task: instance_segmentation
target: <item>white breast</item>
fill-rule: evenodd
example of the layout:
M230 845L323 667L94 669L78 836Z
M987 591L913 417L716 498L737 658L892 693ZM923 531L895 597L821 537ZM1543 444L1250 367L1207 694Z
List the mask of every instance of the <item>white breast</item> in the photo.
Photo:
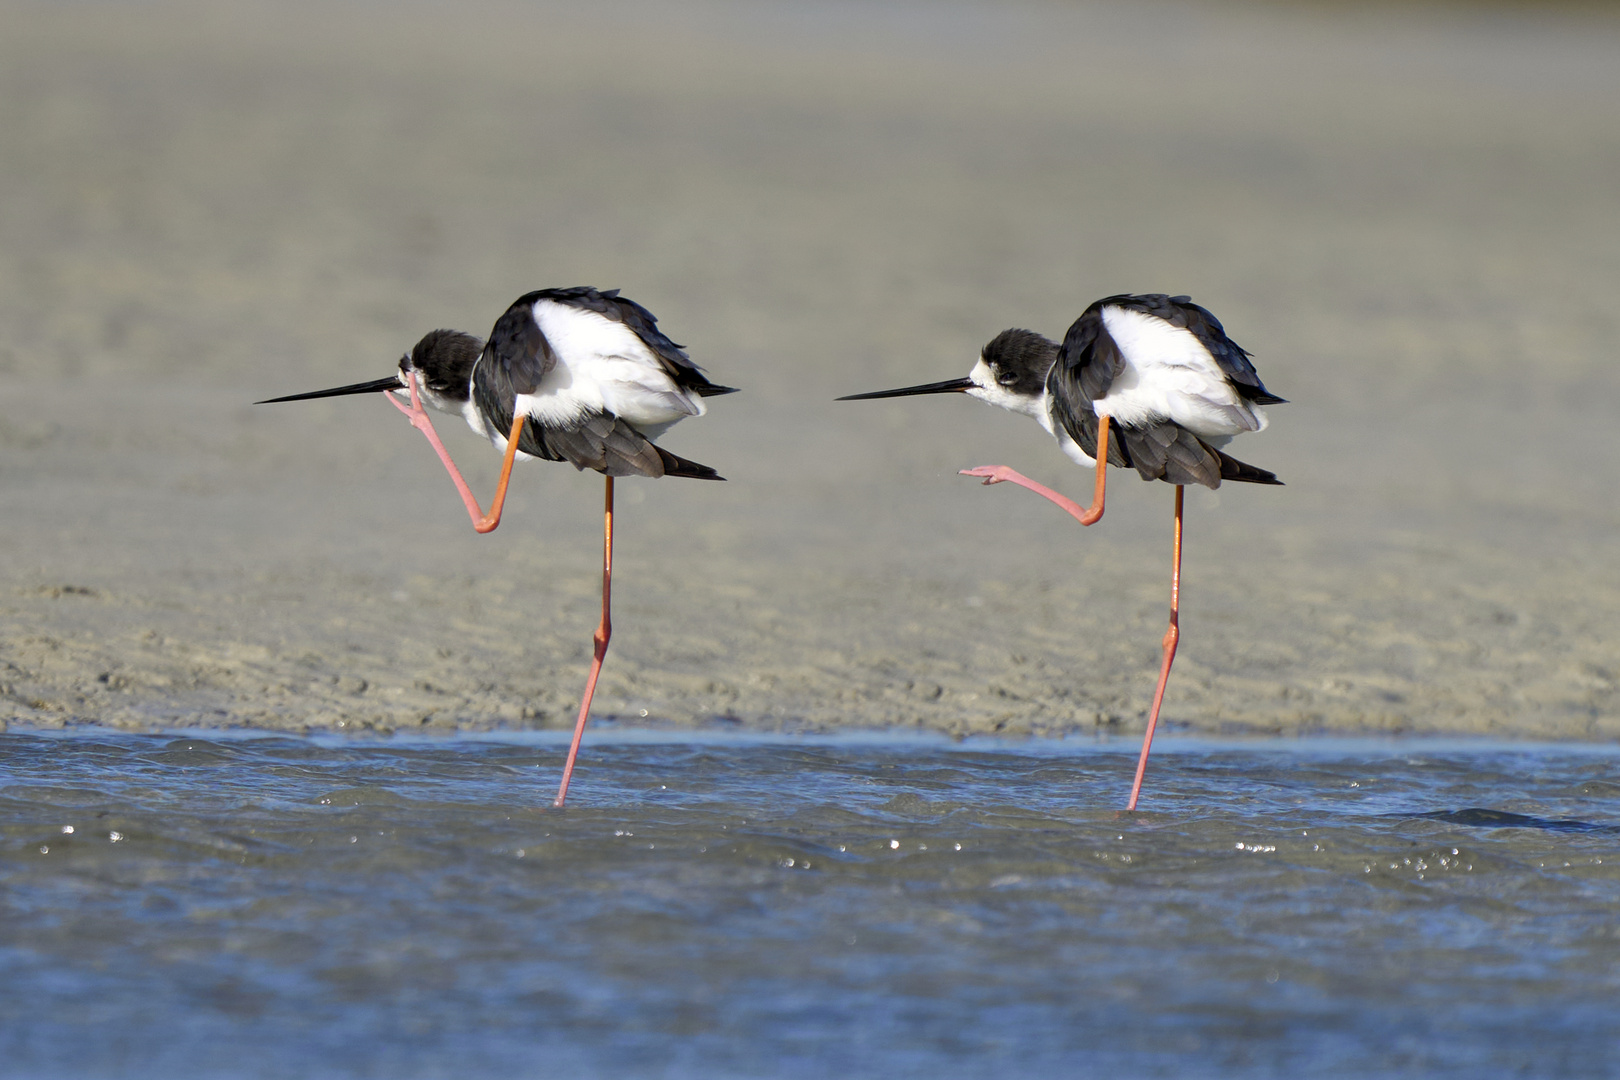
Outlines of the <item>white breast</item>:
M706 412L702 399L678 387L646 344L629 328L602 315L543 298L534 304L533 317L558 359L534 393L517 397L517 408L545 425L566 426L588 412L606 412L617 416L652 439L679 420Z
M1063 426L1056 420L1051 411L1052 397L1048 392L1043 392L1039 398L1031 399L1034 403L1034 409L1028 413L1034 416L1048 433L1054 436L1062 452L1073 461L1086 468L1095 468L1095 459L1084 451Z
M1125 360L1125 370L1115 379L1107 394L1094 402L1095 411L1125 426L1170 420L1206 439L1223 441L1239 433L1263 430L1267 422L1263 410L1239 397L1207 349L1191 332L1145 313L1110 305L1102 310L1103 321Z

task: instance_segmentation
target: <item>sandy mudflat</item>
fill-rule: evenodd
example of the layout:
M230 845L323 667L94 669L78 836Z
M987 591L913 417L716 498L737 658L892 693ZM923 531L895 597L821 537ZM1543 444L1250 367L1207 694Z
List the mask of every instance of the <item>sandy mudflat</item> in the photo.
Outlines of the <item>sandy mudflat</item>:
M1105 522L1088 531L1025 492L977 487L954 470L998 461L1078 494L1087 483L1031 423L961 398L834 405L834 395L958 376L995 331L1017 324L1058 336L1089 300L1116 291L1185 291L1217 312L1288 406L1232 449L1290 486L1189 493L1183 646L1165 716L1193 731L1447 731L1600 740L1620 737L1620 425L1620 19L1603 13L1199 4L296 5L0 3L0 723L380 729L565 725L579 689L594 621L600 480L541 462L520 468L503 528L476 538L430 450L379 400L252 408L257 398L381 376L426 328L484 330L520 292L548 285L622 286L720 381L746 388L663 440L732 481L622 483L615 637L599 699L601 715L687 725L725 718L755 727L920 726L962 733L1131 731L1143 722L1165 611L1171 491L1118 473ZM446 421L444 436L486 492L497 464L487 448Z

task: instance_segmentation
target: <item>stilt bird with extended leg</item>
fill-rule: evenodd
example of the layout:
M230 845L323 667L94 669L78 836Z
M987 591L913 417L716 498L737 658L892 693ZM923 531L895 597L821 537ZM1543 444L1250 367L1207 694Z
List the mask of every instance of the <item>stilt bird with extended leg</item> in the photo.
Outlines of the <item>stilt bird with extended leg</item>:
M606 475L601 621L594 637L593 657L555 805L564 803L610 636L614 479L621 476L672 476L722 481L715 470L666 451L653 442L679 420L705 414L705 398L735 391L710 382L679 347L659 330L651 312L613 291L580 287L534 291L518 299L497 321L487 341L452 330L432 330L401 361L396 375L374 381L273 399L265 403L380 392L428 439L452 478L477 532L486 533L499 526L513 463L518 457L565 461ZM424 405L459 416L503 454L503 462L490 510L484 513L438 436Z
M1220 448L1238 434L1263 430L1268 422L1262 406L1285 402L1265 389L1245 350L1234 344L1214 315L1185 296L1121 294L1096 301L1070 327L1061 345L1029 330L1009 329L994 337L966 378L840 398L853 400L961 392L1037 420L1071 459L1096 473L1092 502L1085 507L1003 465L961 470L990 484L1013 482L1051 501L1088 527L1104 515L1107 465L1134 467L1145 480L1162 480L1175 486L1170 615L1159 674L1127 809L1136 808L1166 687L1179 642L1179 598L1184 486L1192 482L1216 489L1224 480L1277 485L1276 475L1229 457Z

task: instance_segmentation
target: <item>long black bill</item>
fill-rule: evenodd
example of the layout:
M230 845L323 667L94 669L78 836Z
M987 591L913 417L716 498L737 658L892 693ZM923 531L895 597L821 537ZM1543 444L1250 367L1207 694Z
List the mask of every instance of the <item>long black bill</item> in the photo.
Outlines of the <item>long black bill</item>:
M397 375L386 378L319 391L292 395L256 402L254 404L266 404L361 394L404 389Z
M898 389L845 396L835 399L841 401L873 399L956 392L964 392L975 386L970 378L965 377L956 379Z

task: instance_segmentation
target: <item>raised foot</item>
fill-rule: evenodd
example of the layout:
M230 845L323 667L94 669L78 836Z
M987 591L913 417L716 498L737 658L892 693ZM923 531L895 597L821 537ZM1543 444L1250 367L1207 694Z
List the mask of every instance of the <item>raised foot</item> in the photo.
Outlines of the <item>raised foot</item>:
M1078 520L1083 525L1090 525L1102 516L1102 505L1100 497L1092 508L1083 508L1066 497L1028 478L1006 466L982 466L972 469L960 470L960 474L980 478L985 485L1010 482L1033 492L1050 501Z
M1024 479L1021 474L1006 466L981 466L969 469L959 470L960 475L982 478L985 485L989 485L1009 481L1018 481Z
M411 405L405 405L391 392L385 392L385 399L406 417L416 429L425 433L432 431L432 423L416 392L413 372L411 390Z

